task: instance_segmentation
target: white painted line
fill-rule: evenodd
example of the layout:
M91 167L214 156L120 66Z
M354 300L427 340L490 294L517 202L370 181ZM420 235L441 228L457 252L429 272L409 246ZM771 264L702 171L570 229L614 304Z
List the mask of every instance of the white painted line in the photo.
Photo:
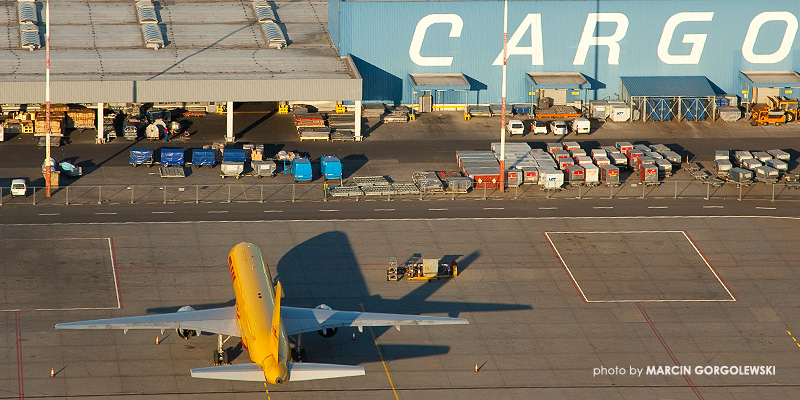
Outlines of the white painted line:
M504 210L504 208L502 207L484 207L483 210Z
M724 206L703 206L703 208L724 208Z
M96 212L95 215L117 215L117 213L115 212Z
M585 302L588 302L588 299L571 271L557 248L551 238L548 232L544 232L545 235L551 247L554 251L564 267L567 271L573 283L578 290L582 297Z
M613 209L613 206L594 206L593 209Z
M776 208L774 207L755 207L756 209L765 210L776 210Z
M395 209L393 208L389 208L385 209L374 209L374 211L395 211Z
M449 209L445 208L430 208L427 210L432 211L446 211Z
M152 214L172 214L175 212L169 211L153 211Z
M685 231L682 231L684 236L694 249L712 273L717 279L718 281L729 295L731 299L730 301L737 301L735 297L730 291L727 285L723 282L721 278L712 267L706 258Z
M266 210L263 212L268 213L281 213L284 211L280 210Z
M57 216L61 214L57 213L40 213L37 215L44 216Z
M669 207L667 206L649 206L648 209L666 209Z
M337 209L322 209L318 211L322 212L339 212L339 210Z
M217 214L228 213L228 211L226 210L212 210L207 212L207 213L212 214Z
M539 207L539 210L557 210L557 207Z
M112 238L108 237L110 238L106 238L108 245L110 258L112 269L112 273L114 280L115 289L115 293L117 298L117 309L121 309L121 304L120 293L117 275L117 270L113 247Z

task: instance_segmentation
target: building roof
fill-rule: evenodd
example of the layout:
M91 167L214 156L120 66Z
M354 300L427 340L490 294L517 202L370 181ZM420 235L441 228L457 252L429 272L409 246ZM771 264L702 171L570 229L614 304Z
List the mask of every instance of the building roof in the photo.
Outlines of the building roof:
M462 90L470 90L470 85L465 76L460 73L418 73L416 74L409 74L412 86L417 90L434 90L439 89Z
M791 71L740 71L741 78L751 86L756 87L800 87L800 76L797 72Z
M638 76L634 77L621 77L624 92L627 92L629 96L634 97L714 97L716 94L709 81L705 76Z
M114 2L103 0L59 0L50 4L51 38L51 81L65 90L53 92L53 102L122 102L122 98L134 102L164 101L163 98L173 97L167 91L180 91L184 101L207 101L290 100L296 98L276 97L285 93L307 100L361 100L361 79L348 60L339 56L326 34L327 2L318 0L303 2L280 0L273 2L278 24L285 32L290 45L282 49L270 48L262 33L250 1L233 2L222 0L193 0L159 1L156 10L165 44L164 49L154 50L145 47L134 1ZM44 102L45 49L30 51L20 49L16 2L2 2L0 6L0 15L7 15L0 23L9 33L0 37L0 103ZM226 82L236 86L237 92L225 90ZM44 21L37 24L44 40ZM101 91L92 95L92 87ZM81 94L73 99L69 93ZM208 81L221 83L208 85Z
M589 89L591 86L585 76L578 72L530 72L526 74L526 79L534 88L543 89Z

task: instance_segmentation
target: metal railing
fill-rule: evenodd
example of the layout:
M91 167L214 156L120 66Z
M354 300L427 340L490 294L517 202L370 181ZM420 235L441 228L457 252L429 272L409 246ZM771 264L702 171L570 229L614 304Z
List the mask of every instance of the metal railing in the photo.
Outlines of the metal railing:
M37 204L59 205L90 204L153 204L248 203L319 201L358 201L364 199L378 199L391 200L398 197L428 200L440 198L459 199L597 199L651 198L735 200L800 201L800 190L784 182L772 184L758 183L739 185L730 182L718 187L699 180L667 180L656 186L647 186L636 180L629 180L617 186L574 186L556 190L542 190L540 186L527 184L516 188L509 188L503 193L496 189L473 189L467 193L423 192L416 194L369 194L347 197L332 197L324 182L285 184L265 184L238 182L228 184L154 185L71 185L58 187L52 191L51 197L46 198L42 187L28 187L25 196L11 196L9 187L0 187L0 205Z

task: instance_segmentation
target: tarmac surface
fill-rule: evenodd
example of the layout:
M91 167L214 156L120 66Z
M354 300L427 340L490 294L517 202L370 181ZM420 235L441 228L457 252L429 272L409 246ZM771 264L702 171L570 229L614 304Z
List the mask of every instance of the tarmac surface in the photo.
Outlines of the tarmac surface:
M0 398L50 398L157 399L265 398L261 384L192 379L188 369L209 365L217 337L209 335L185 341L172 332L144 331L55 331L56 322L175 311L185 304L199 309L233 304L233 293L224 259L231 246L240 241L252 241L263 248L273 273L284 283L287 305L311 307L323 303L337 309L466 317L468 326L382 328L341 330L329 340L312 333L302 336L310 361L363 365L367 376L324 381L292 382L269 389L273 399L350 398L462 399L490 396L503 399L668 398L728 399L793 398L800 396L800 373L795 336L800 327L796 297L799 257L796 217L671 217L488 218L149 223L4 224L0 232L3 260L2 296L5 374L0 379ZM459 277L427 283L385 280L388 257L402 261L416 252L428 257L453 257L459 260ZM772 366L768 375L698 375L695 367ZM667 367L690 366L690 374L630 376L630 368ZM234 337L224 345L236 355L234 363L250 361ZM625 369L625 375L595 374L600 367Z
M95 146L92 131L72 133L71 144L54 149L54 158L75 160L86 172L81 178L65 181L49 200L38 194L11 199L7 188L11 178L26 177L40 186L42 151L29 136L16 136L0 144L0 186L6 187L0 208L0 295L5 343L0 398L97 399L158 399L265 398L261 384L191 379L189 369L209 365L217 337L208 334L185 342L173 332L55 331L57 322L175 311L185 305L202 308L231 305L234 297L224 259L233 244L246 240L260 245L286 292L285 304L310 307L323 303L337 309L456 316L469 319L468 326L382 328L342 330L329 340L312 333L302 336L310 361L364 365L365 377L290 383L269 389L274 399L359 398L455 399L493 397L500 399L671 398L726 399L800 398L796 335L800 331L796 291L798 284L798 195L781 185L713 188L694 181L682 171L655 188L642 188L633 178L618 188L575 188L551 194L529 186L510 191L322 200L322 182L293 186L288 174L262 179L220 180L218 169L193 169L180 181L161 179L154 170L128 166L130 147L196 147L222 140L224 116L193 118L188 142L128 142L122 139ZM260 111L261 104L240 105L235 118L238 142L266 143L268 151L297 150L314 158L336 153L344 162L346 176L386 175L396 181L407 181L414 170L456 170L455 150L489 149L499 119L462 121L458 112L426 114L408 124L383 125L371 120L366 141L351 143L299 142L289 116ZM746 122L606 123L587 136L513 138L541 147L550 141L575 140L594 146L621 141L668 144L691 159L707 164L717 149L785 149L797 160L799 145L798 124L752 128ZM429 283L385 281L388 258L403 260L417 252L426 257L457 257L461 273L454 279ZM772 374L698 375L696 367L747 366L770 366ZM234 363L249 362L236 337L225 343L235 356ZM647 367L665 367L670 374L646 374ZM631 367L645 369L641 376L630 376ZM689 373L671 368L677 365L690 367Z

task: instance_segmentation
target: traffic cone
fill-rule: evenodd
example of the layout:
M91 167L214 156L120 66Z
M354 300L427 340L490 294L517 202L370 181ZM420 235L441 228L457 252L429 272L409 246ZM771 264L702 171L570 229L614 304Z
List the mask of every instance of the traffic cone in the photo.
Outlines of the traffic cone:
M159 336L156 336L155 343L157 345L161 344L160 343L160 341Z
M356 334L354 333L352 333L352 340L356 340Z
M55 372L53 368L51 368L50 375L50 377L54 377L55 376Z
M475 373L479 372L479 368L478 363L476 363L474 368L474 372L477 372Z

